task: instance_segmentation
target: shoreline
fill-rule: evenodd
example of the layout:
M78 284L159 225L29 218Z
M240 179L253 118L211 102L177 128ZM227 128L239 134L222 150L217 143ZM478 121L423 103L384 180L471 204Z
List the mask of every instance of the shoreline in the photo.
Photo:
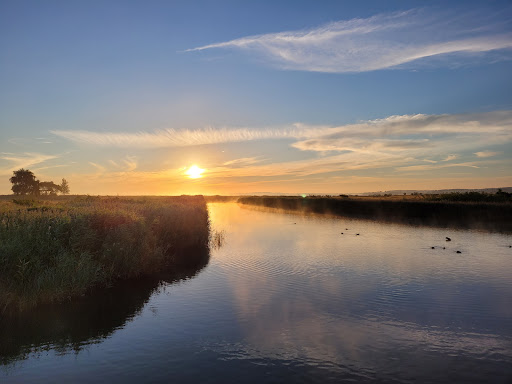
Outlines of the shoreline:
M239 204L278 209L286 211L323 214L329 214L340 217L346 217L387 222L403 223L411 225L422 225L451 228L476 229L494 232L512 233L512 204L505 203L461 202L406 200L363 199L323 197L295 197L252 196L238 198Z

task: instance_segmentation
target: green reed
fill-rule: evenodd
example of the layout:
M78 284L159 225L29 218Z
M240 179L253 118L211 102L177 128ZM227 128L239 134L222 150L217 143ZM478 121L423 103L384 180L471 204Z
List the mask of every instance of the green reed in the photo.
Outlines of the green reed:
M4 201L0 203L0 309L9 307L24 308L42 302L58 301L84 294L92 287L112 285L116 280L150 275L170 266L181 258L186 258L195 249L208 246L209 224L206 204L202 196L192 197L145 198L77 198L66 201L48 201L24 203Z

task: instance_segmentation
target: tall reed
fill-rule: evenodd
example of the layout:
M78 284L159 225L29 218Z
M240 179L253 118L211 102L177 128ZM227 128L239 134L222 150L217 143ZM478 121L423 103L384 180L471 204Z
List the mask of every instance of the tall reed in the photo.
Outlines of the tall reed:
M78 198L68 201L35 203L5 202L0 203L0 306L0 310L9 306L24 308L42 302L57 301L84 294L92 287L110 285L120 279L134 278L155 273L177 262L183 261L192 256L195 249L207 247L209 234L209 220L205 201L201 196L193 197L146 198Z

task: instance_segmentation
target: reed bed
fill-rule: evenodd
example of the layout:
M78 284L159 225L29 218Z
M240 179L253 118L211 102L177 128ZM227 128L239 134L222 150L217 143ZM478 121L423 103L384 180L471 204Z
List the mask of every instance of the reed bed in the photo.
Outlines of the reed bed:
M104 198L87 196L70 199L36 201L30 200L0 201L0 312L8 308L24 309L39 303L60 301L84 294L94 287L111 285L119 280L151 275L184 261L193 254L196 249L203 249L208 246L209 234L209 221L205 199L201 196L191 196L156 198Z
M310 213L323 213L356 218L405 223L416 225L430 225L444 227L470 228L502 232L512 232L512 203L465 202L371 199L363 199L344 197L304 197L249 196L240 198L238 202L242 204Z

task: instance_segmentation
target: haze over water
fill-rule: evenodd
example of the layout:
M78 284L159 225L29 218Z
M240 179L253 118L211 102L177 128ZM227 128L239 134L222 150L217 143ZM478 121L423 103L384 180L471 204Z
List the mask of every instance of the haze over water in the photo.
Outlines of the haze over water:
M93 313L97 321L86 320L66 323L39 323L39 335L17 341L18 354L0 370L0 381L8 383L71 382L255 382L338 382L344 379L392 382L506 382L512 378L512 254L510 235L473 231L409 226L313 215L307 216L246 208L235 204L208 204L213 229L224 233L225 241L219 249L212 249L208 265L200 265L187 279L165 282L158 288L125 288L76 304L72 312L80 313L79 305L87 305L87 313ZM69 311L70 304L62 304L61 312ZM79 340L72 349L68 340Z

